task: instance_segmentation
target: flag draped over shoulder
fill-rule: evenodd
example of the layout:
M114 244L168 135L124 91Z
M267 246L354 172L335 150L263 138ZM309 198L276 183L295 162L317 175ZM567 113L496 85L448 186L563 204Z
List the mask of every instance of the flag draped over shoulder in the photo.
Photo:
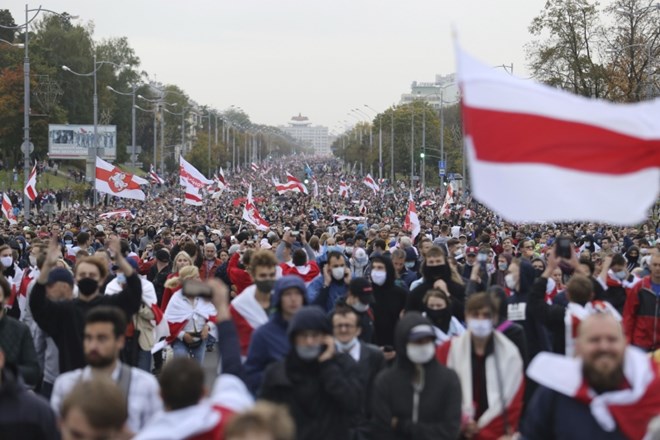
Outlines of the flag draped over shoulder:
M593 221L618 224L632 224L646 219L646 210L657 198L660 182L660 100L633 104L617 104L581 97L547 86L516 78L477 61L457 46L457 76L462 92L462 110L464 126L464 141L469 160L473 196L510 221L521 222L564 221Z

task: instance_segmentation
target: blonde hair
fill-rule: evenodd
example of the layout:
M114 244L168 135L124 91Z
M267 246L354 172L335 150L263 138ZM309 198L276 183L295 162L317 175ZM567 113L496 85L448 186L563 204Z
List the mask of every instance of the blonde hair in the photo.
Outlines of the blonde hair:
M187 252L182 250L183 251L178 252L172 261L173 261L174 266L175 270L178 269L177 262L177 258L181 257L185 258L189 263L190 265L194 265L194 261L191 255Z
M174 277L166 281L165 286L166 287L174 290L181 286L184 280L199 278L199 269L195 266L186 266L179 271L179 277Z

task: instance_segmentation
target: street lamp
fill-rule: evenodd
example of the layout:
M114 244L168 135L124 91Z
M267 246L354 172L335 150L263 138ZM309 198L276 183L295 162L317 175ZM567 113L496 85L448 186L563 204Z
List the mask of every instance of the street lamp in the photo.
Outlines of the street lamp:
M93 148L88 150L87 164L86 171L88 181L92 183L94 178L96 157L98 153L98 102L97 79L97 72L103 65L107 64L119 68L125 68L126 66L122 64L118 64L111 61L97 61L95 53L93 58L94 68L92 72L84 73L77 72L71 69L67 66L63 64L62 69L77 76L84 77L93 77L93 85L94 89L93 100L93 120L94 125ZM97 192L94 190L94 207L97 203Z
M167 110L167 108L163 107L162 110L172 115L177 116L181 116L182 120L181 125L181 149L180 154L183 154L185 149L185 112L191 107L186 107L182 108L180 113L170 112L172 111ZM179 155L174 155L175 160L176 162L178 156Z
M383 171L382 147L382 115L379 119L379 180L382 179ZM365 103L364 105L365 107L372 111L377 115L380 114L374 109Z
M25 23L14 26L8 26L0 25L0 28L7 29L18 30L24 28L24 44L21 46L25 49L24 64L24 137L21 149L23 153L24 161L24 185L27 186L30 174L30 155L34 147L30 141L30 71L29 48L29 24L36 19L41 12L46 12L51 13L63 18L77 19L77 17L43 8L40 6L36 9L30 9L26 3L25 10ZM23 197L24 213L25 220L29 220L30 214L30 200L25 193ZM31 19L28 17L30 12L35 12ZM13 45L20 47L19 45L11 43Z
M165 95L163 97L156 99L150 99L145 97L141 95L137 95L138 98L154 104L156 113L161 109L160 115L160 119L161 123L160 127L161 137L161 149L160 168L161 172L164 172L164 163L165 141L165 137L164 128L165 124L164 115L162 111L165 109L165 106L176 106L178 103L168 103L164 101ZM156 159L156 143L154 143L154 156L153 160L155 165ZM156 121L154 121L154 131L156 130ZM154 133L154 139L156 139L156 134ZM157 116L155 113L155 119Z
M156 105L150 110L145 109L137 105L134 105L133 108L140 111L152 113L154 114L153 129L153 138L154 136L153 145L153 155L152 166L156 167L156 161L157 139L157 118L158 110Z
M132 96L132 127L131 131L132 135L131 150L131 158L130 162L132 167L135 167L136 149L136 91L137 85L133 83L131 92L123 92L115 90L112 86L106 86L107 90L108 90L119 95L128 96Z

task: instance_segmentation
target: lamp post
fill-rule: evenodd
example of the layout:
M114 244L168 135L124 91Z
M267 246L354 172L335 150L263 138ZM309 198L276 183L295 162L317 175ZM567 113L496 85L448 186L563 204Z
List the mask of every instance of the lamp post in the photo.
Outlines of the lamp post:
M6 29L17 30L24 28L24 42L22 46L25 54L23 67L24 79L24 134L23 143L21 147L24 161L24 185L27 186L29 179L30 171L30 155L33 149L33 146L30 141L30 68L29 51L29 24L36 19L41 12L46 12L51 13L63 18L75 19L78 16L71 16L65 13L61 13L40 7L36 9L30 9L26 3L25 8L25 21L23 24L14 26L6 26L0 25L0 28ZM30 200L25 193L23 197L24 215L25 220L29 220L30 216ZM21 47L19 44L10 43L12 46ZM30 12L35 12L31 19L29 16Z
M139 110L145 112L154 113L153 130L154 137L153 146L153 155L152 166L156 166L156 160L157 138L157 118L158 110L156 105L154 105L154 108L150 110L145 109L137 105L134 105L134 109Z
M159 114L161 122L160 126L161 138L161 146L160 169L161 172L164 172L164 162L165 140L165 136L164 129L165 123L163 111L165 108L165 106L169 106L173 107L177 105L177 103L169 103L165 102L165 94L161 98L155 99L150 99L145 97L141 95L137 95L138 98L154 104L156 113L154 123L154 155L153 159L155 165L156 161L156 118L159 109L161 114ZM166 90L165 93L173 93Z
M382 118L383 120L382 114L379 120L379 140L378 138L379 146L379 180L383 178L383 170L382 147ZM380 114L374 109L365 103L364 106L372 111L378 116Z
M105 63L120 68L122 68L126 66L109 61L97 61L95 53L93 58L94 66L93 72L83 73L76 72L63 64L62 69L77 76L84 77L93 77L93 85L94 89L93 100L93 121L94 127L93 144L93 148L88 150L86 172L87 178L90 183L94 181L96 157L98 153L98 101L97 78L97 72ZM97 203L97 192L94 190L94 207Z
M161 110L175 116L181 116L182 120L181 125L181 149L180 154L184 154L185 146L185 113L188 108L189 110L189 107L182 108L180 113L178 113L172 112L168 110L164 106ZM176 155L174 155L175 157L175 161L176 159Z
M202 115L202 119L205 118L208 120L208 128L207 126L208 134L208 141L207 160L208 172L207 176L210 178L212 177L211 168L211 120L213 114L209 111L208 110L206 115Z
M110 91L119 95L128 96L132 96L132 107L131 105L132 113L132 121L131 134L132 138L131 145L131 158L130 162L132 167L135 167L136 147L136 93L137 85L133 83L131 92L123 92L115 90L114 88L109 85L105 87Z

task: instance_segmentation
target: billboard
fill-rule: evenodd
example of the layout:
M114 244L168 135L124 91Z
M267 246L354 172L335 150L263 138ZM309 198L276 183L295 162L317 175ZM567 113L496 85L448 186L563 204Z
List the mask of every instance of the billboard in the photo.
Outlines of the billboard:
M94 125L73 125L49 124L49 157L52 159L86 159L88 156L88 149L94 147ZM116 159L116 147L117 137L115 125L98 125L98 156L104 159L111 160Z

